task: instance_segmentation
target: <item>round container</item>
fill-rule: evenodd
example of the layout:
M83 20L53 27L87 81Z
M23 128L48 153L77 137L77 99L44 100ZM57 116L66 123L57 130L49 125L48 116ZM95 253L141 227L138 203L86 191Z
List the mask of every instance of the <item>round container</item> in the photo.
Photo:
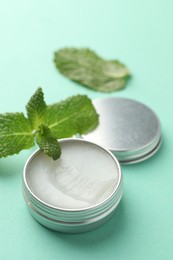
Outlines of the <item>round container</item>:
M145 105L139 102L130 99L120 98L107 98L105 99L98 99L93 102L97 112L100 116L99 126L93 131L86 135L81 136L86 140L93 141L103 146L108 149L114 154L121 164L127 164L139 162L145 160L153 155L159 149L161 142L161 128L159 120L155 113L151 109Z
M111 217L120 201L122 196L122 176L119 164L115 157L106 149L94 143L80 139L69 138L59 140L61 146L62 152L60 159L54 161L49 157L45 155L39 150L32 154L26 163L23 174L23 194L29 210L35 219L43 225L54 230L63 232L74 233L88 231L101 225Z

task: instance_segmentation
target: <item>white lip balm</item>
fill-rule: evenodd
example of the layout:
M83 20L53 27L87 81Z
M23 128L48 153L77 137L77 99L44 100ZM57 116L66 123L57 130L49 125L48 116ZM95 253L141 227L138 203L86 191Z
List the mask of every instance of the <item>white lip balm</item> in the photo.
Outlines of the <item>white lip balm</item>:
M80 139L62 139L60 141L62 152L60 159L54 161L39 150L32 155L27 162L24 169L23 180L23 188L24 196L31 214L42 224L54 230L65 232L80 232L89 230L105 222L112 214L120 201L122 194L122 182L120 166L118 162L110 152L102 147L90 142Z

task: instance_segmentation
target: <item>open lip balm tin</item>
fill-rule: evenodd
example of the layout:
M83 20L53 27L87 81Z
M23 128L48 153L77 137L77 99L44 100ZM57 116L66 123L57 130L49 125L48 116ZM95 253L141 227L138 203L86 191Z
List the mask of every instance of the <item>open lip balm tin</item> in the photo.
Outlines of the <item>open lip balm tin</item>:
M23 194L29 210L33 217L41 224L51 229L62 232L73 233L88 231L99 226L109 219L115 211L122 197L122 176L120 166L118 161L108 150L97 144L81 139L70 138L59 140L61 146L62 152L60 159L54 161L39 150L33 153L26 163L24 168L23 177Z

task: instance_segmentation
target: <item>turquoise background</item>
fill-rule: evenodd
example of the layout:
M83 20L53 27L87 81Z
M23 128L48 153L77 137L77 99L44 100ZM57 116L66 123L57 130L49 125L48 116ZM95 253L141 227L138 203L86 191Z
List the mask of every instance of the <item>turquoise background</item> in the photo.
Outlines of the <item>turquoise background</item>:
M168 0L124 0L120 1L114 0L51 0L47 1L17 0L0 0L0 113L8 112L25 111L25 105L38 86L42 86L48 104L64 99L70 95L87 94L91 99L110 96L132 98L144 103L152 108L158 115L162 123L163 145L157 154L150 159L142 163L122 167L124 178L124 195L117 212L111 220L101 227L88 233L73 235L59 233L48 230L40 225L29 215L24 202L21 189L22 179L22 171L26 160L35 148L4 159L0 159L0 260L45 260L49 259L74 260L82 259L153 260L169 260L173 259L173 154L173 45L173 2ZM118 59L128 66L133 76L124 90L108 94L101 93L90 90L71 82L57 72L53 63L53 51L66 46L83 47L89 47L106 59Z

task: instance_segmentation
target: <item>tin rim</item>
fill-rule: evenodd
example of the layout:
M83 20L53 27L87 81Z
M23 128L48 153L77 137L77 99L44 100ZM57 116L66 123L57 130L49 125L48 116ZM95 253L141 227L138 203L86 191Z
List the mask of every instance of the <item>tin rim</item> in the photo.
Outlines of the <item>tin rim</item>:
M128 158L130 159L123 160L119 159L119 161L122 165L129 164L138 163L142 162L151 157L158 151L162 143L162 138L161 136L157 144L156 145L153 149L148 151L148 153L146 153L143 155L141 155L132 159ZM115 151L115 155L116 157L116 153Z

